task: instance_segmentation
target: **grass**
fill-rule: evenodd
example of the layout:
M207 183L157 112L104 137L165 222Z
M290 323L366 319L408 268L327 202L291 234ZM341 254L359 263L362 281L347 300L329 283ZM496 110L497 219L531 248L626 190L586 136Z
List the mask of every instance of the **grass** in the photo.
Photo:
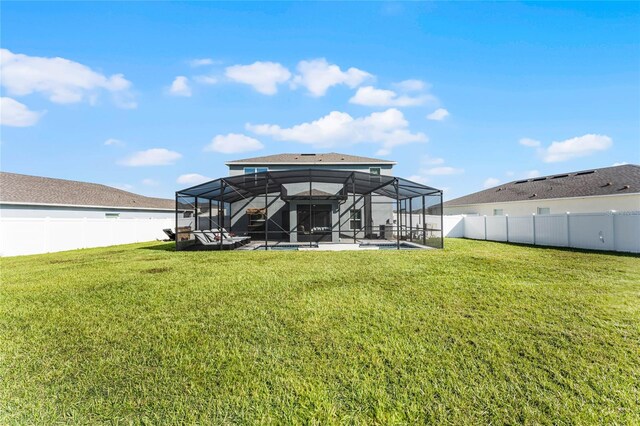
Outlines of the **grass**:
M173 252L170 244L152 243L1 259L0 312L0 424L192 423L441 424L640 424L640 257L450 239L445 250L360 252Z

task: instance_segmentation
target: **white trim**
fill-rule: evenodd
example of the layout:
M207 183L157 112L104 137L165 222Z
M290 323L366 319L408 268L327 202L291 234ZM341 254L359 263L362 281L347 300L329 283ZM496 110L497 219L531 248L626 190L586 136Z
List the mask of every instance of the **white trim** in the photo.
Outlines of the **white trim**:
M175 208L170 208L172 209L157 207L159 208L143 207L126 207L110 206L88 205L61 204L47 203L23 202L14 202L0 201L0 206L5 205L28 206L58 207L72 208L87 209L100 209L113 210L113 209L128 210L161 211L175 212Z
M613 194L594 195L588 196L565 197L547 198L536 198L524 200L500 201L483 202L479 202L462 204L456 204L444 205L443 208L457 207L461 207L479 205L487 205L496 204L513 203L534 202L538 201L561 200L584 199L596 198L601 197L610 197L629 196L640 195L640 192L633 192L635 193Z

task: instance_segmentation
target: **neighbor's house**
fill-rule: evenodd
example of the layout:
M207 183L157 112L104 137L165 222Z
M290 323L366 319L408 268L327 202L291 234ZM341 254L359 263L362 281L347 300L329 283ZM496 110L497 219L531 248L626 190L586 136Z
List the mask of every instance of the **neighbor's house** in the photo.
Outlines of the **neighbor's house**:
M0 172L0 237L2 241L0 255L30 254L151 240L163 237L162 229L172 227L175 215L175 200L147 197L99 184L11 173Z
M640 166L631 164L559 174L514 181L448 201L444 203L444 215L471 214L491 216L507 215L514 216L572 213L584 213L640 211Z

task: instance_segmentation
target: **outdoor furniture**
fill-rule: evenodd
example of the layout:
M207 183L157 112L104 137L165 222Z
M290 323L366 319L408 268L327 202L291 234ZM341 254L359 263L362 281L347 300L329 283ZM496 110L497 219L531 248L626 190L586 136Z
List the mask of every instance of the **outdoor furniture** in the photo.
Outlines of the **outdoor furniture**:
M238 243L241 245L248 243L251 239L251 237L233 237L222 227L222 232L215 230L207 230L201 231L210 241L219 243L222 238L222 241Z
M166 228L162 230L167 236L168 237L168 241L175 241L176 237L176 236L172 229L168 228Z
M203 231L193 231L192 233L195 237L201 247L212 250L221 249L232 249L236 248L239 244L238 242L231 240L213 241L209 239Z

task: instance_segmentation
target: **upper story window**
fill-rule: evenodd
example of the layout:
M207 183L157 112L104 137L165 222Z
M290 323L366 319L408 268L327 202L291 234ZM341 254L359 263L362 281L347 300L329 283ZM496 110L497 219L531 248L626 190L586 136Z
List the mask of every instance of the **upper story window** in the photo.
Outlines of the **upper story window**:
M550 214L550 208L540 207L538 207L537 210L537 214L540 215L546 215Z
M267 167L245 167L244 170L244 174L252 174L265 172L269 171Z
M116 219L120 217L120 214L118 213L105 213L105 218Z
M379 167L370 167L369 172L370 174L375 175L380 175L381 173L381 168Z
M496 216L500 216L504 215L503 209L493 209L493 215Z

